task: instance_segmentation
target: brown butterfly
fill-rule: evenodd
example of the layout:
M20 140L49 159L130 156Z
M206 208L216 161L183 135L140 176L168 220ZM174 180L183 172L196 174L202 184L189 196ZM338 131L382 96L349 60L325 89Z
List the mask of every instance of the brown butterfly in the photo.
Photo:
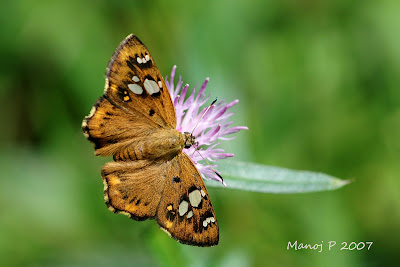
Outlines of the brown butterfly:
M135 36L131 34L118 46L111 59L106 70L105 94L96 101L89 115L84 118L81 128L88 140L94 143L95 155L106 156L112 155L115 161L106 163L101 172L104 185L104 196L106 204L112 212L124 214L135 220L144 220L155 217L159 226L173 238L182 243L199 246L213 246L219 243L219 229L214 210L201 175L190 158L182 150L195 144L195 137L188 133L182 133L176 130L176 114L168 89L152 57L142 42Z

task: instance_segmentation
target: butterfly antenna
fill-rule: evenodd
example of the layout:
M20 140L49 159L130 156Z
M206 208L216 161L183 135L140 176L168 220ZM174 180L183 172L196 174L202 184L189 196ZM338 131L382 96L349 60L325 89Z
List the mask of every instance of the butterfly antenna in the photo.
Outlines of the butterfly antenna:
M208 107L199 120L193 129L191 133L192 135L194 131L197 127L202 119L211 107L211 106L215 104L218 99L218 97L216 97L216 98Z
M224 181L223 178L211 165L201 154L198 149L199 149L198 144L196 144L196 148L194 152L193 151L193 155L197 151L200 156L207 164L213 171L221 180L224 185ZM217 102L218 98L217 96L214 101L209 105L193 129L191 133L192 134L199 124L202 119L211 107Z
M224 183L224 181L222 176L217 172L216 171L210 164L201 154L198 150L194 150L198 152L198 153L201 157L208 165L214 172L222 181L223 185Z

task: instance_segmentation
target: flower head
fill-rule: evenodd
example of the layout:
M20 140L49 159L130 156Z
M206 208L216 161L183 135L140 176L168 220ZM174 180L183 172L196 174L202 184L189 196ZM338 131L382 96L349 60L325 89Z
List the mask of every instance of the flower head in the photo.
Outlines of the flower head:
M176 111L177 123L176 129L181 132L192 132L194 129L193 135L196 139L197 145L183 150L193 161L203 178L208 179L212 179L220 182L225 185L222 179L214 171L218 172L216 169L216 160L234 156L235 154L227 153L221 148L217 148L218 145L217 140L231 140L236 137L227 137L225 136L248 128L244 126L231 127L233 121L227 121L234 113L228 111L228 109L240 102L236 100L230 103L224 103L224 100L218 102L207 110L208 106L202 107L210 97L205 95L205 91L209 78L205 80L197 94L195 93L196 89L195 87L188 98L185 101L189 86L188 84L182 87L183 82L180 76L178 82L175 87L174 81L176 66L174 66L171 73L170 80L165 79L168 88ZM204 159L210 162L210 164L198 163ZM194 150L198 149L198 153Z

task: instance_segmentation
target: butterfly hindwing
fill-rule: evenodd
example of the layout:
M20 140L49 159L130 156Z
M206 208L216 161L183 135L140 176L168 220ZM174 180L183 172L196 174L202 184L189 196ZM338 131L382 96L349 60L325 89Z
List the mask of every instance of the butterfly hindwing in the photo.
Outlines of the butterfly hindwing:
M156 218L159 226L175 239L184 244L200 246L213 246L218 244L219 238L219 232L217 220L207 190L201 177L193 163L186 154L180 153L169 162L141 160L130 162L109 162L102 168L102 174L104 185L104 193L107 206L112 212L124 214L135 220L144 220L150 218Z
M218 244L219 238L219 230L217 220L206 188L202 178L190 158L185 153L181 153L172 160L168 170L166 183L157 212L157 221L160 227L168 233L175 239L182 243L199 246L213 246Z
M104 186L104 195L106 204L111 211L118 213L123 213L136 220L144 220L148 218L154 218L164 189L164 178L166 175L164 163L160 161L157 162L145 160L120 162L108 162L102 169L102 174Z
M136 113L141 115L163 127L168 126L175 129L176 121L175 110L167 87L152 57L147 49L137 37L131 34L118 46L109 63L106 72L106 76L105 95L109 98L110 102L129 113Z

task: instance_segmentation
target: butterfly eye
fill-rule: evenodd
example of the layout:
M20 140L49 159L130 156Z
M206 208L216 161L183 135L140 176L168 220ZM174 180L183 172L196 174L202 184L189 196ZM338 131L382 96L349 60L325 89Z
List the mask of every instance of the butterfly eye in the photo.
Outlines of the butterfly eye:
M184 148L189 148L197 142L195 142L195 138L191 133L187 132L184 132L184 142L185 140Z

